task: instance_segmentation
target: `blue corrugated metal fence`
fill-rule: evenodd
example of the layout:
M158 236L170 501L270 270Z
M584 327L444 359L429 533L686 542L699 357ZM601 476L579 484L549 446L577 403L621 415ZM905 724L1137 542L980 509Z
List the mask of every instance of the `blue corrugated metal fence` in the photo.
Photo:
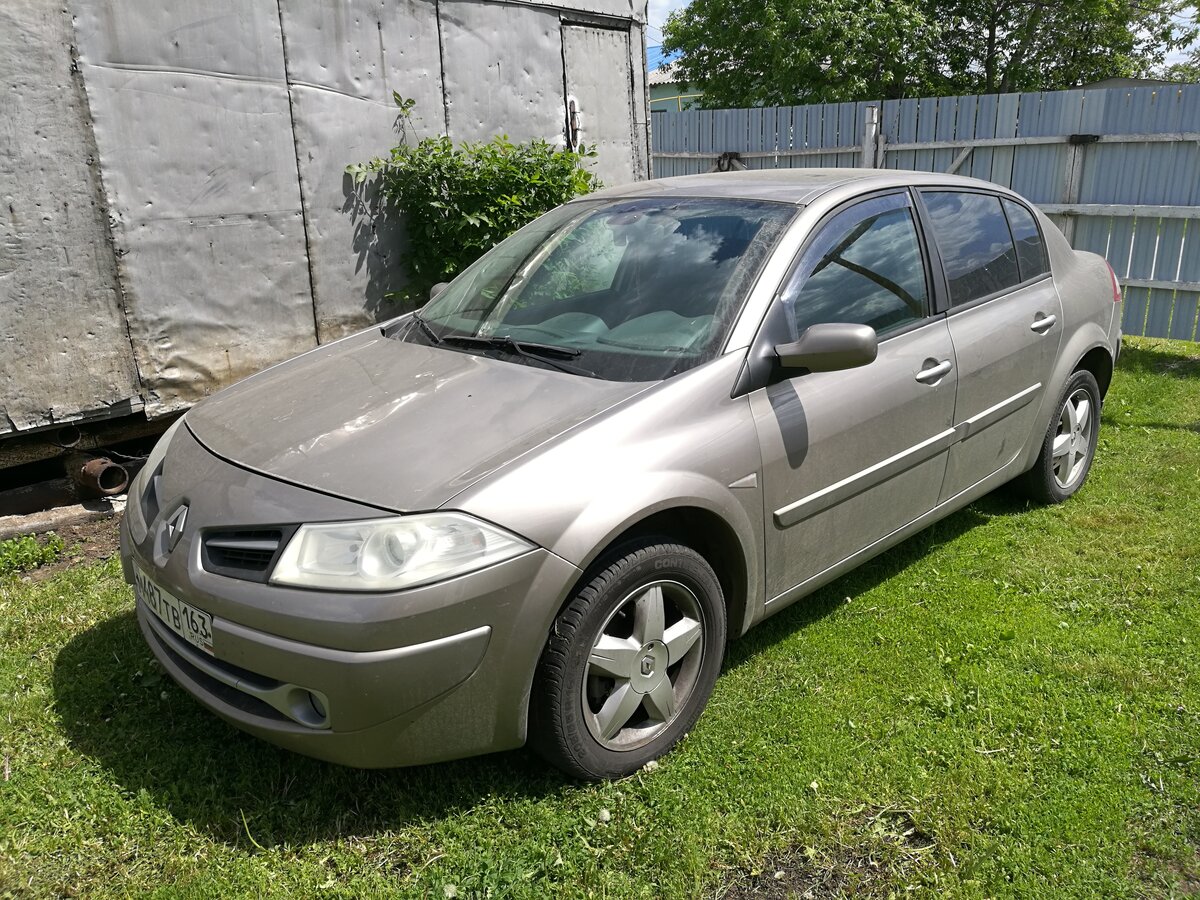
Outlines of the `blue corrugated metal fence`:
M1196 340L1200 299L1200 85L936 98L769 108L655 113L652 140L655 178L706 172L716 167L757 168L867 166L958 173L992 181L1018 191L1055 218L1076 247L1105 254L1125 286L1124 325L1125 333Z

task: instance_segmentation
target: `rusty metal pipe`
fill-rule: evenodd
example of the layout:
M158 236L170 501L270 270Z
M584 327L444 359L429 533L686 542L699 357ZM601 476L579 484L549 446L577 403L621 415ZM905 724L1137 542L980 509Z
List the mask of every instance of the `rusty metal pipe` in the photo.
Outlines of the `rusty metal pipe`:
M57 431L57 443L61 448L70 449L76 447L82 439L83 435L79 428L73 425L67 425Z
M125 467L106 458L95 458L89 460L81 466L73 469L72 473L76 481L82 486L103 496L109 496L125 492L129 483L129 476Z

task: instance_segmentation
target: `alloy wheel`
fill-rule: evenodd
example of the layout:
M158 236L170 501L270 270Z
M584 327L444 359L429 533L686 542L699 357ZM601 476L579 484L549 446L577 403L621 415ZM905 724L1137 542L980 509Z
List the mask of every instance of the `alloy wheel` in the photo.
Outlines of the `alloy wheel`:
M1086 472L1090 455L1095 416L1091 396L1086 389L1080 388L1069 394L1060 411L1057 432L1053 442L1052 455L1054 478L1060 489L1067 490Z
M593 738L610 750L631 750L645 745L669 725L692 693L704 654L704 628L698 599L690 589L675 581L661 580L640 587L623 599L606 621L593 642L584 673L582 696L584 719Z

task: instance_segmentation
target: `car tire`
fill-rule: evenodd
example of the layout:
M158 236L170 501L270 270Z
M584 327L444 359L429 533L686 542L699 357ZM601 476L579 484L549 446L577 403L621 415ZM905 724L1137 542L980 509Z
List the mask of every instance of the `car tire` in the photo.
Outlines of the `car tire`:
M1095 455L1100 425L1101 397L1095 377L1088 370L1080 370L1073 373L1060 396L1035 465L1018 483L1027 496L1044 503L1061 503L1079 490L1086 481Z
M668 751L691 729L706 704L722 666L727 632L725 603L718 579L705 559L686 545L649 541L625 547L571 599L555 620L537 667L531 697L529 743L545 759L568 774L587 781L626 777Z

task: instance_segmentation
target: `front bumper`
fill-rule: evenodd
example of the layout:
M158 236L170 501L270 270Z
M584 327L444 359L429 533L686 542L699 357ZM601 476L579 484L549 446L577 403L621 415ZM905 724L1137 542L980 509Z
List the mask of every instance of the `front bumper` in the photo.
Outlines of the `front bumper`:
M542 548L466 576L391 594L342 594L286 588L217 575L202 569L198 534L205 526L255 526L287 509L295 521L363 516L364 508L255 475L214 458L182 430L173 443L164 470L166 504L141 541L135 541L127 516L121 527L121 554L127 580L131 581L135 564L167 592L212 616L213 655L202 652L168 629L142 602L137 604L138 623L155 657L183 688L221 717L247 732L301 753L359 768L419 764L512 748L524 743L528 697L534 669L555 613L580 574L577 568ZM190 504L186 529L175 550L164 554L163 522L182 501ZM255 497L253 504L229 499Z

